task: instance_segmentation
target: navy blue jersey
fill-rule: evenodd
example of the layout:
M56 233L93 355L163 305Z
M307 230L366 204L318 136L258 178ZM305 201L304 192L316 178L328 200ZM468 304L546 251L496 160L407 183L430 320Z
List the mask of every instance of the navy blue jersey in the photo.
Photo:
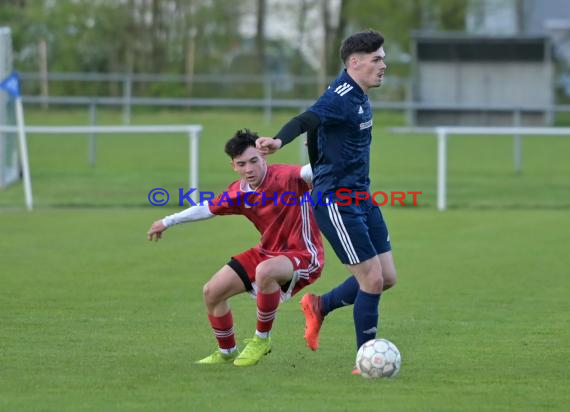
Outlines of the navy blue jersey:
M354 191L368 191L370 182L369 177L370 150L372 123L372 114L368 98L357 83L344 71L331 84L327 90L309 110L320 118L317 140L317 158L313 167L313 182L314 190L322 193L344 188Z

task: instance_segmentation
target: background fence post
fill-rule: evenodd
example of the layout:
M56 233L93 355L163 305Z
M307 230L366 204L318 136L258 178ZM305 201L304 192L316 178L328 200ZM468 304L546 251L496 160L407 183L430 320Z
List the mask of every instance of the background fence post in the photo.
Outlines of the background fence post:
M89 139L89 145L88 160L91 167L96 167L96 134L91 132ZM95 126L97 122L96 101L94 98L89 105L89 123L91 126Z
M129 125L131 121L131 108L132 86L132 78L131 74L126 74L123 81L123 122L125 125Z

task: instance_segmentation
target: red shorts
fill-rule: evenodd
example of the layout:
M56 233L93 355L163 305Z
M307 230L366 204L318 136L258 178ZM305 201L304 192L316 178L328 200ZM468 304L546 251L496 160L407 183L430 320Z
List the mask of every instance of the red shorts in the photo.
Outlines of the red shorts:
M256 268L261 262L277 256L284 256L288 258L293 265L294 271L292 280L281 287L281 300L284 301L288 299L304 287L313 283L320 277L324 262L319 262L308 251L292 251L271 253L262 251L259 247L254 247L231 258L238 262L244 270L251 285L248 285L242 274L238 273L246 285L246 289L255 296L257 292L257 288L255 281Z

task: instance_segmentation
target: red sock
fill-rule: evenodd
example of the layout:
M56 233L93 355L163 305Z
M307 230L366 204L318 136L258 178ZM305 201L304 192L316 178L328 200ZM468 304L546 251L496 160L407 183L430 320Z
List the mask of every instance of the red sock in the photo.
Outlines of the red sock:
M275 318L277 310L280 300L280 290L277 290L276 292L268 294L264 294L258 291L257 296L257 331L262 333L266 333L270 331L272 327L273 322Z
M207 315L210 322L215 336L221 349L230 349L236 347L235 337L233 329L233 318L230 310L228 313L220 317L216 317L212 315Z

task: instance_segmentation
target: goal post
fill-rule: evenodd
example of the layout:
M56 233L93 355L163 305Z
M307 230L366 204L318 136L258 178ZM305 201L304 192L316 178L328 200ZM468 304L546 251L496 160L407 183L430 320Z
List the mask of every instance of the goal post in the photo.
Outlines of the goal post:
M521 168L522 148L521 136L566 137L570 137L570 128L558 127L477 127L455 126L443 126L441 127L397 128L390 129L395 133L412 133L431 134L436 136L437 142L437 209L444 212L447 208L447 174L448 156L447 145L449 137L453 136L457 138L468 135L485 137L506 136L514 136L514 150L515 170L518 174Z
M0 190L20 179L20 165L18 155L18 148L17 131L9 132L0 131ZM12 71L12 51L11 32L8 27L0 27L0 81L10 75ZM4 92L0 92L0 125L16 126L16 108L14 99L10 98L9 94Z
M189 180L190 188L195 188L196 190L192 192L190 198L195 202L199 201L199 194L198 190L199 184L199 141L200 135L203 129L202 125L158 125L124 126L25 126L25 134L66 135L128 134L154 134L158 133L177 134L185 134L188 138ZM0 133L13 133L17 132L17 128L13 126L4 126L0 125Z

